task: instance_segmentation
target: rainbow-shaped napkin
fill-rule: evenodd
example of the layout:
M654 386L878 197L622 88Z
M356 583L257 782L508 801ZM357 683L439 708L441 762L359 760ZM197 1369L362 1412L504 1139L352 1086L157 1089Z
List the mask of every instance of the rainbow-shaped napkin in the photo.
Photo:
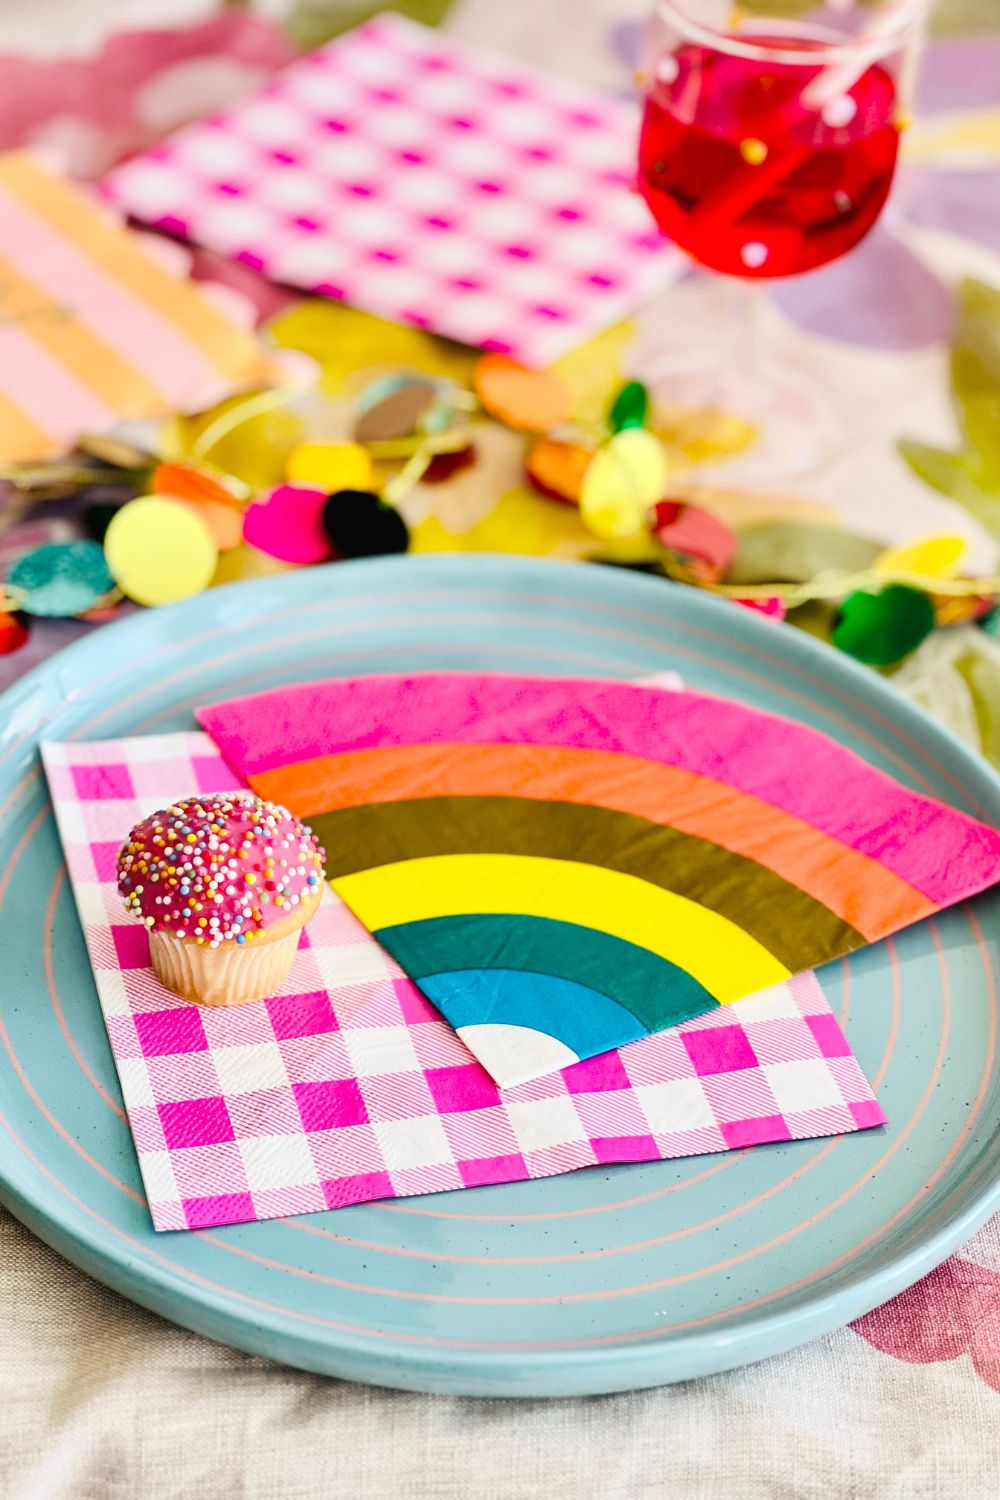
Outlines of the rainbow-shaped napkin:
M311 823L328 851L328 875L335 890L438 1008L501 1086L515 1085L747 997L885 936L1000 881L1000 833L941 803L918 795L814 730L722 699L628 683L471 674L431 674L328 681L287 688L201 709L198 718L241 778Z

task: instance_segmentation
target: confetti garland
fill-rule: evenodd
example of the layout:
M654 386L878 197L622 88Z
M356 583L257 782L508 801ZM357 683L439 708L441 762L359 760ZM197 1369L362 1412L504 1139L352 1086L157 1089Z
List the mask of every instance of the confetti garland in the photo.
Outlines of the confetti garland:
M741 600L760 600L772 597L780 598L790 610L815 600L838 601L856 592L870 593L891 586L906 586L912 591L921 591L929 597L965 598L986 604L1000 594L1000 575L971 578L948 579L937 575L915 573L904 570L887 573L877 567L866 572L833 574L802 584L769 583L760 585L705 585L711 592Z
M205 421L185 450L168 454L114 435L81 441L78 461L0 471L14 496L16 518L36 501L99 488L103 493L81 515L86 542L53 544L17 559L0 591L0 654L24 644L29 616L109 618L122 598L149 606L193 596L217 581L248 574L223 568L225 554L252 554L271 567L304 566L409 550L410 535L400 506L417 484L444 484L476 462L476 423L497 423L524 437L524 475L538 496L574 507L596 541L592 560L621 562L714 593L777 621L813 605L832 609L827 636L837 648L877 667L891 666L908 656L933 629L976 620L988 625L1000 591L1000 577L960 577L964 538L936 537L880 553L867 568L822 568L809 578L740 582L727 576L741 555L741 535L710 509L685 499L684 470L700 456L677 413L658 409L642 382L627 379L613 391L603 410L580 414L576 390L560 369L528 370L501 354L478 358L467 381L408 368L375 375L355 392L349 434L334 441L304 435L287 446L281 479L263 488L231 473L215 459L242 432L260 434L260 423L300 400L302 391L288 386L231 399Z

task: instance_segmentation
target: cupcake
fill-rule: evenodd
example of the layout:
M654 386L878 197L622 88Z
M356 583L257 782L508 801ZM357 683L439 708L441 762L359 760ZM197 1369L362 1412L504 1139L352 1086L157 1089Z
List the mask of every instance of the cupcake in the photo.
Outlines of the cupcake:
M187 798L147 817L133 828L118 853L118 888L130 913L148 927L152 965L160 981L177 995L205 1006L239 1005L272 995L286 979L298 945L300 932L321 902L324 854L314 834L283 808L246 791Z

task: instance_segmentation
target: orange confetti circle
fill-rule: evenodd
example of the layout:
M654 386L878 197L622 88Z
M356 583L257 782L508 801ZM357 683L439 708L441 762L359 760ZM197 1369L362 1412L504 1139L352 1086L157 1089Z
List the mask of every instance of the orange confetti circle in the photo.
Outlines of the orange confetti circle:
M238 504L238 497L221 482L205 471L185 464L175 463L164 463L157 466L152 476L152 492L178 499L187 499L195 501L212 501L220 503Z
M206 472L183 464L167 463L158 466L152 477L152 493L174 500L196 515L208 531L217 550L221 552L229 551L240 545L243 535L243 507L235 495L222 483Z
M575 405L574 392L568 381L556 370L532 370L519 365L506 355L488 354L478 361L473 376L474 389L483 407L494 418L517 430L541 432L566 421L572 416Z
M578 506L585 473L594 456L592 451L581 445L561 442L553 439L543 438L534 443L528 452L525 463L526 473L533 486L547 496Z

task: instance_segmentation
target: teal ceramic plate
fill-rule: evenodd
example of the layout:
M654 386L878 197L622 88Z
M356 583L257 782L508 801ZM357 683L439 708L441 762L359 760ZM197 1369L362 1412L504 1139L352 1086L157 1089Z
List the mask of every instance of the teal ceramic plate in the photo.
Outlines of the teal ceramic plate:
M1000 825L1000 779L873 675L806 638L718 600L616 570L502 558L391 559L301 572L227 588L99 630L24 680L0 704L0 1192L15 1214L68 1258L138 1302L201 1333L309 1370L406 1388L477 1394L557 1395L630 1389L718 1371L783 1350L846 1322L925 1274L1000 1204L1000 1099L995 1048L1000 899L988 896L824 971L824 985L889 1116L889 1127L832 1140L784 1144L716 1157L581 1171L563 1177L204 1232L155 1235L150 1226L109 1050L38 761L38 738L99 738L193 727L193 704L319 675L448 668L630 676L674 667L693 685L810 722L910 784Z

